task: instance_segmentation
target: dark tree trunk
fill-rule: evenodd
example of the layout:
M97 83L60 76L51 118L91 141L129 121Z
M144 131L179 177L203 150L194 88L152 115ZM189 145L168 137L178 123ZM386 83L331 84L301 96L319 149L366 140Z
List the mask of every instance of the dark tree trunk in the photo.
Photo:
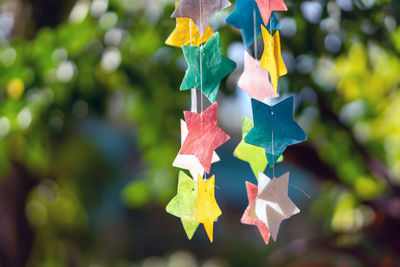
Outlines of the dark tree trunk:
M27 197L31 189L37 184L38 180L34 179L21 164L13 162L10 168L9 174L5 178L0 184L0 266L16 266L14 267L24 266L29 256L33 238L33 232L28 223L25 213L25 209Z

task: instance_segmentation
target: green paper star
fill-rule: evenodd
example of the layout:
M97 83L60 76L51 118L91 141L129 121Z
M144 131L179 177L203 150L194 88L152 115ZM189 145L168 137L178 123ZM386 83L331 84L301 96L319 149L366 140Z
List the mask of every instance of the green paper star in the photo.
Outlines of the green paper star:
M171 214L180 218L186 233L189 239L191 239L197 228L200 223L196 221L195 216L198 197L197 183L182 171L180 171L179 174L177 194L168 204L166 207L166 211Z
M254 123L247 117L243 117L242 122L242 140L238 145L233 153L234 156L240 159L249 163L251 168L257 179L258 179L258 175L259 171L264 172L265 169L268 163L267 156L266 158L265 150L261 147L256 146L246 143L244 139L248 132L254 127ZM278 163L284 159L282 155L278 160Z
M188 67L184 78L180 88L181 91L196 88L202 91L211 102L214 103L216 98L221 80L235 69L236 63L223 56L222 57L219 34L217 31L203 47L185 46L182 47L183 51ZM202 70L200 73L200 50L201 52L201 62Z

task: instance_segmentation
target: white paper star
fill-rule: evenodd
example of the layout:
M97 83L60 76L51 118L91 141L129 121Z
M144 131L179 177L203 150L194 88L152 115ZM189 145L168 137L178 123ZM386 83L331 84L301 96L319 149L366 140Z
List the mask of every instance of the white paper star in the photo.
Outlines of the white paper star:
M255 212L257 217L264 222L269 230L274 241L275 241L278 233L281 222L300 212L298 208L288 196L289 172L277 178L271 179L261 172L259 172L258 181L259 181L258 190L258 195L255 201Z
M176 167L189 170L190 174L196 182L197 180L198 175L203 176L205 171L203 167L200 163L196 156L192 155L182 155L178 153L178 154L174 161L172 165ZM181 147L184 142L188 134L188 130L185 121L181 120ZM220 159L216 152L214 150L212 157L212 163L214 163L220 161Z
M193 20L199 31L202 36L210 19L213 15L221 10L227 8L232 4L227 0L182 0L171 16L171 18L187 17Z

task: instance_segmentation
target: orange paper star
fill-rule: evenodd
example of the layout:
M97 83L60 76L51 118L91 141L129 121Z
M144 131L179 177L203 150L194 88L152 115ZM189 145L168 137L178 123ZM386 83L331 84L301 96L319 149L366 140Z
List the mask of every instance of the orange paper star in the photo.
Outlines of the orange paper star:
M267 25L268 25L269 20L272 11L287 11L287 8L283 0L254 0L256 1L258 6L263 20L266 26Z
M168 38L165 43L171 46L182 47L183 45L190 46L198 46L202 43L207 42L211 38L214 33L212 29L207 25L204 34L201 36L198 30L193 21L189 18L184 18L176 17L176 27ZM177 7L179 3L178 2L174 5Z
M276 93L278 82L279 77L287 74L287 70L281 55L280 39L279 30L272 37L269 32L265 28L265 27L261 25L264 44L264 51L261 60L261 67L265 69L269 72L272 84Z
M214 193L215 181L215 177L214 175L206 181L200 176L198 176L198 199L196 211L196 219L198 222L203 224L211 243L213 240L213 226L214 222L222 213L215 199Z

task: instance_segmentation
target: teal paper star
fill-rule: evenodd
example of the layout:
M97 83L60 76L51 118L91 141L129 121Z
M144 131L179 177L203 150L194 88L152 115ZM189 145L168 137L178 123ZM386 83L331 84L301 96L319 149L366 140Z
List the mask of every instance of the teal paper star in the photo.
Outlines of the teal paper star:
M187 46L182 47L183 51L188 67L184 78L180 88L181 91L196 88L200 90L202 89L203 94L213 103L214 103L219 89L220 81L235 69L236 63L223 56L222 57L219 35L217 31L203 47ZM200 72L200 49L201 51L201 63L202 69Z
M236 0L236 7L234 11L226 20L227 23L238 28L242 29L242 37L246 47L250 47L254 42L255 37L258 37L261 31L260 25L265 26L258 8L256 1L252 0ZM270 31L275 30L280 30L281 27L276 17L272 11L272 13L268 25L266 29ZM256 25L254 34L254 19Z
M246 136L244 142L264 148L265 150L269 165L274 165L275 163L285 150L287 146L295 144L306 140L306 135L299 125L293 120L293 97L291 96L272 106L266 104L255 99L251 99L254 122L254 126Z

